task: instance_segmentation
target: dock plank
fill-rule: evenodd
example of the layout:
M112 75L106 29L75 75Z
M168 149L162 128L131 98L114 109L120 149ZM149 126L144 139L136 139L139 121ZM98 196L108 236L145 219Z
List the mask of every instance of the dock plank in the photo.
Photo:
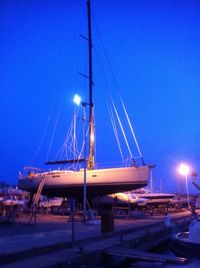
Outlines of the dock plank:
M157 261L165 263L184 264L188 261L187 260L186 258L179 257L175 257L153 253L145 252L138 250L128 248L120 247L114 247L116 248L108 249L105 252L105 254L122 257L126 257L130 258L143 260L150 261Z

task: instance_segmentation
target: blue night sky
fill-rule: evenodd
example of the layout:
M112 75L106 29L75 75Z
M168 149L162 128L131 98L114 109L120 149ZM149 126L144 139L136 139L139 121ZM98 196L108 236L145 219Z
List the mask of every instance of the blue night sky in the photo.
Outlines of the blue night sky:
M120 156L111 125L105 101L106 97L110 93L119 105L117 98L119 91L125 104L135 131L145 162L157 164L153 172L155 190L159 190L160 180L164 191L177 191L177 181L176 166L182 161L190 163L197 172L199 172L200 148L200 139L199 135L200 123L200 78L199 74L200 66L200 6L199 1L173 0L154 1L144 0L137 1L133 0L91 0L92 17L94 72L94 96L97 139L97 162L120 162ZM80 35L87 35L87 27L86 4L85 0L65 0L51 1L37 0L33 1L17 0L1 0L0 5L0 35L1 39L0 48L1 59L0 74L1 95L0 116L0 148L1 152L0 171L0 181L17 184L19 171L26 165L41 167L46 160L49 144L52 140L52 151L58 149L64 138L73 116L74 106L72 100L75 92L87 98L87 80L77 72L88 74L87 59L87 43ZM56 125L56 129L53 142L51 137ZM52 152L48 160L54 160ZM132 155L136 154L135 147Z

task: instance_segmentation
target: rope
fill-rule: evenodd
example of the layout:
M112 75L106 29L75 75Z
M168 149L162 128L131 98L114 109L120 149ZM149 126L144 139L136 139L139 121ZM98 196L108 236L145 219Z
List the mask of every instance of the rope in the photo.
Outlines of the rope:
M122 151L120 142L118 133L116 125L114 118L113 112L111 108L111 106L110 108L107 102L107 106L110 118L114 133L118 146L121 156L121 157L124 162L124 157Z
M128 149L129 153L131 157L132 158L133 158L132 153L130 149L130 147L127 140L123 127L120 119L116 108L114 103L112 99L111 100L112 104L116 115L121 129L124 139Z
M143 157L140 150L139 145L136 138L135 134L133 130L132 125L131 123L127 112L122 99L121 96L119 96L122 104L122 106L124 110L128 123L131 130L132 135L134 139L138 152L142 160L142 161L144 165Z
M57 125L59 116L60 116L60 109L59 109L56 120L54 127L53 132L50 143L49 147L47 152L46 159L48 159L51 148L53 141L56 130Z
M33 165L34 162L39 152L40 151L45 138L48 127L50 120L50 119L52 115L52 113L51 113L48 118L44 131L38 147L30 163L30 166Z
M118 92L119 90L119 88L116 77L115 78L114 72L112 68L112 65L110 60L108 56L108 54L104 45L103 40L101 36L100 31L95 20L94 19L93 17L94 24L96 28L98 35L99 35L99 39L101 43L105 57L107 61L107 63L110 69L111 73L115 86Z
M87 131L85 135L85 139L83 141L81 149L79 154L78 159L80 159L83 154L84 145L85 147L86 145L86 138L88 137L89 129L89 125ZM77 163L76 167L77 169L78 161Z

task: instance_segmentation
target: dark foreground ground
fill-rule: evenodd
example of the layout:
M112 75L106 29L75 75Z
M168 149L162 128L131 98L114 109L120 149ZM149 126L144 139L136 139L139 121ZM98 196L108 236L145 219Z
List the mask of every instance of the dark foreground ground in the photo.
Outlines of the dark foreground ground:
M82 218L78 217L75 219L74 226L68 216L42 215L38 215L37 218L36 224L32 223L28 224L30 216L24 215L16 218L14 222L9 224L1 222L0 227L0 259L7 255L8 256L16 252L24 252L30 249L43 247L47 247L53 244L68 243L68 246L72 247L74 245L80 250L78 242L82 240L84 246L84 241L88 242L91 238L93 242L100 239L104 242L101 231L101 222L99 217L91 221L82 222ZM113 234L118 232L120 236L120 231L133 230L135 229L137 233L143 231L148 231L149 226L165 225L165 216L161 215L155 216L146 215L142 217L132 217L114 220L114 231L110 235L111 239ZM31 266L26 261L18 264L9 264L0 265L2 267L25 267L48 267L41 263L33 264L35 266ZM183 212L170 214L171 222L175 223L180 219L186 217L190 217L190 211L184 211ZM184 267L196 267L194 266L188 266L192 264L188 264ZM177 266L164 266L167 267L180 267L176 265ZM117 237L118 241L121 238ZM112 241L110 242L112 246Z

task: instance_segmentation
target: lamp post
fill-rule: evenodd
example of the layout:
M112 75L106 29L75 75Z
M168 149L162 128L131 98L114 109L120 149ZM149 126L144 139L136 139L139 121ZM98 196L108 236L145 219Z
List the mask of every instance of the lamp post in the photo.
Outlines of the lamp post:
M190 169L188 165L189 164L183 163L181 163L179 167L179 173L185 177L186 184L186 188L187 198L188 208L190 208L189 196L188 185L188 175L190 171Z
M153 193L153 178L152 169L155 168L156 165L152 164L150 166L149 164L150 173L150 177L149 175L150 179L150 192Z
M83 220L85 223L86 219L86 202L87 198L86 193L87 192L86 185L87 187L86 178L87 167L86 150L86 133L85 122L84 124L84 131L85 137L84 154L84 175L83 192ZM81 104L84 108L84 119L83 119L86 123L86 113L85 109L86 103L82 101L80 96L76 94L73 99L74 103L79 106Z

